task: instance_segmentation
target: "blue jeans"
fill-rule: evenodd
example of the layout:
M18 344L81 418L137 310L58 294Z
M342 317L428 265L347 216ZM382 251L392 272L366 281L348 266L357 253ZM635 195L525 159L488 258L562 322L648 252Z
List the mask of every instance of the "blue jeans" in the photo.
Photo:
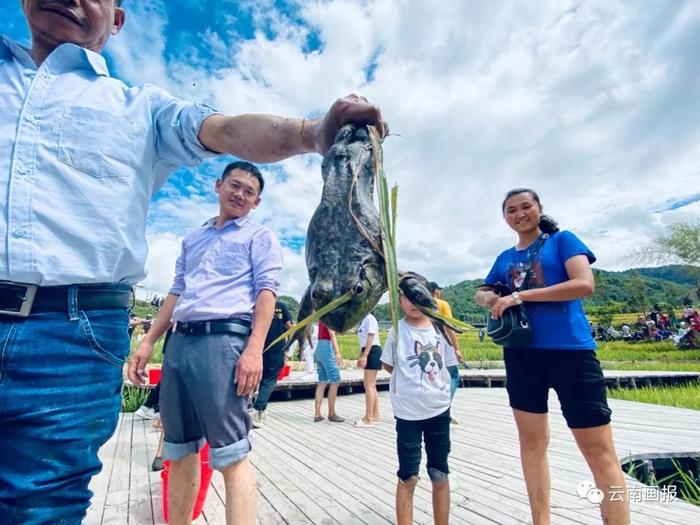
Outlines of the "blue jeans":
M102 469L96 452L113 434L117 424L121 400L122 368L130 346L127 335L128 315L126 310L110 310L78 311L71 293L73 307L64 312L51 312L35 314L23 320L0 316L0 515L3 525L31 525L46 524L79 525L83 519L93 493L87 489L91 478Z
M258 389L258 393L253 407L255 410L262 411L266 410L270 398L276 385L278 376L284 365L285 356L283 350L272 348L263 354L263 369L261 382Z
M318 383L328 383L333 384L340 383L341 379L340 371L337 364L334 351L330 340L319 340L314 353L314 358L317 365Z
M421 441L425 442L425 447L427 458L427 471L432 482L442 482L447 479L449 473L448 458L451 446L450 437L450 412L449 407L445 412L437 416L422 420L407 420L396 418L397 448L399 467L397 474L400 480L405 482L418 475L421 462Z

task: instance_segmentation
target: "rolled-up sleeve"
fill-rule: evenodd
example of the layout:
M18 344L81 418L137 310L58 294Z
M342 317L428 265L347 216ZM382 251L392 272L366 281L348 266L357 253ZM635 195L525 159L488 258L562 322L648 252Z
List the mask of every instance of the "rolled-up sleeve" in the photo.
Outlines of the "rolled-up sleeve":
M281 245L277 237L271 230L265 228L257 232L252 239L250 248L252 265L253 270L254 290L255 297L257 297L262 290L270 290L277 296L280 284L279 280L283 262L282 250Z
M156 151L159 159L175 166L194 166L205 160L218 154L206 149L201 143L198 137L202 125L205 119L214 114L218 113L215 109L205 104L188 102L174 97L165 91L154 86L148 86L155 135Z
M183 240L180 254L176 260L175 269L175 276L171 287L168 293L175 295L181 295L185 289L185 281L184 277L186 266L186 248L185 241Z

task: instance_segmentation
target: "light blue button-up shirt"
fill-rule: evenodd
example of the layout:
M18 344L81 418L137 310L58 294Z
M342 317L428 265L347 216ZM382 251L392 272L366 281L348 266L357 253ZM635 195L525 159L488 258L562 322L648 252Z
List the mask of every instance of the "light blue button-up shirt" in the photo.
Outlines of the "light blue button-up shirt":
M201 123L215 111L208 106L184 102L153 86L131 88L110 76L103 56L72 44L64 44L54 50L38 69L27 51L6 37L0 39L0 217L0 279L44 285L107 282L135 283L143 279L147 248L145 228L149 202L171 171L183 165L193 165L214 154L204 149L197 137Z
M251 320L257 295L263 290L271 290L276 296L279 286L279 276L283 261L281 246L277 237L270 229L243 217L226 221L218 230L214 225L216 219L209 220L205 225L186 236L182 243L182 249L176 263L176 273L170 293L179 295L171 320L187 322L237 317Z

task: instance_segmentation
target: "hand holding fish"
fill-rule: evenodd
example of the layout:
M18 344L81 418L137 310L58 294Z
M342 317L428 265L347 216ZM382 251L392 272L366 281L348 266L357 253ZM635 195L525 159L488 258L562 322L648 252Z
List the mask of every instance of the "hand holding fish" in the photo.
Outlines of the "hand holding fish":
M383 120L380 108L376 105L372 104L364 97L354 94L350 94L335 101L323 118L313 121L309 125L313 127L314 141L315 150L324 156L332 145L338 131L343 125L351 123L359 125L374 125L382 139L389 133L388 123Z

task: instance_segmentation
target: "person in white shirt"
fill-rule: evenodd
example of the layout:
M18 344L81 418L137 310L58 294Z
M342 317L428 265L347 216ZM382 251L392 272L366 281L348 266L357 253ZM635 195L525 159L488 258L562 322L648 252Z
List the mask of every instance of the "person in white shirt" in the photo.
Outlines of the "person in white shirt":
M432 484L432 498L434 521L435 525L446 525L449 520L450 501L448 456L450 449L450 388L451 378L444 361L445 341L435 329L431 321L401 293L400 302L405 317L399 321L397 335L390 328L381 357L384 369L391 373L390 394L394 414L396 418L397 450L399 463L396 499L397 525L408 525L413 523L413 498L421 461L421 443L424 439L427 458L427 471Z
M299 378L302 380L315 380L314 355L314 350L318 342L318 326L314 323L311 328L311 332L309 336L304 338L296 344L299 349L299 359L303 359L305 366L305 373ZM288 357L292 356L295 350L293 345L288 352Z
M379 419L379 405L376 384L377 373L382 367L380 358L382 351L379 336L379 328L377 320L373 313L369 313L363 320L357 332L357 335L360 346L360 356L358 360L358 367L364 369L365 413L363 417L355 422L355 426L363 428L372 427Z

